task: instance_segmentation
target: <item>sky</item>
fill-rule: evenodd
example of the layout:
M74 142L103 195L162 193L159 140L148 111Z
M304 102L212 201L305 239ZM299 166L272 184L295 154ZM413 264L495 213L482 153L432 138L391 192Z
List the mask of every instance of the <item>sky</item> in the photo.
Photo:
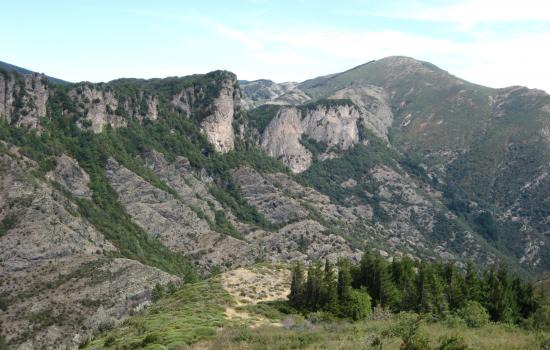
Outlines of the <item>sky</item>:
M521 85L550 91L550 0L513 0L418 1L324 0L232 0L218 1L120 0L116 1L0 0L1 21L0 60L69 81L107 81L123 77L147 78L185 75L223 69L236 73L239 79L251 80L265 78L278 82L299 81L346 70L369 61L393 55L403 55L430 62L455 75L478 84L494 87Z

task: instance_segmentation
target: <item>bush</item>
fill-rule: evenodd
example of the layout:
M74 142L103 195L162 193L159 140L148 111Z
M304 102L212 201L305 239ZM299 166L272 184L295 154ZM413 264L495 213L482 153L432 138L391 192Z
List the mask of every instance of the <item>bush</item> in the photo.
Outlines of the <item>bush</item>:
M447 336L449 337L445 337L441 338L440 343L437 347L436 350L469 350L471 349L466 343L462 337L458 336Z
M460 316L454 315L449 315L445 318L444 323L447 327L454 328L466 327L467 325L464 319L463 320Z
M306 318L309 321L313 324L318 324L322 323L331 322L335 320L336 319L335 317L332 313L324 311L316 311L318 312L313 312L308 314Z
M542 331L546 331L550 330L550 305L545 305L536 310L525 322L526 328L533 330Z
M467 301L464 307L458 310L457 314L463 319L468 327L474 328L478 328L486 325L489 321L490 316L486 309L479 303L475 301Z
M341 307L341 313L346 317L348 317L356 321L366 318L371 312L371 300L370 296L366 291L362 290L358 290L352 289L349 294L348 298Z
M431 350L428 337L420 332L419 328L422 321L421 317L418 317L414 320L408 320L406 324L404 324L403 332L401 335L403 342L400 348L402 350Z

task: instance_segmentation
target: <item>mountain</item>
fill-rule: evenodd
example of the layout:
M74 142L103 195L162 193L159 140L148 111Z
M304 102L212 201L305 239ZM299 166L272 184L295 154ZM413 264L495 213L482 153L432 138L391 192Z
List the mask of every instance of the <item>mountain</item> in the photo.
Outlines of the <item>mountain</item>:
M533 266L543 263L547 255L539 249L545 244L549 226L548 164L550 160L549 133L550 96L542 91L518 87L493 89L469 83L453 76L431 64L404 57L389 57L362 65L345 72L306 81L297 85L298 89L311 97L313 101L350 99L364 125L425 171L433 186L441 191L443 203L474 230L480 232L491 244ZM301 170L307 169L308 155L294 156L302 151L278 149L275 156L300 158ZM336 142L318 134L319 127L305 126L307 136L322 142ZM337 115L343 116L349 113L340 107ZM357 142L358 138L354 136L347 142ZM332 124L328 130L334 133L335 128ZM354 129L351 135L358 135Z
M37 73L24 68L23 68L4 62L0 61L0 70L8 71L14 71L20 74L30 74ZM69 82L60 79L48 76L47 77L48 81L53 84L65 84Z
M154 286L175 285L257 262L312 261L343 256L357 260L364 251L376 251L386 257L408 255L415 259L452 260L462 267L468 259L484 267L503 260L515 270L530 275L545 273L550 266L548 231L548 187L550 96L540 91L523 88L492 89L465 82L428 63L404 57L389 57L343 72L303 82L277 84L269 80L241 81L228 71L161 79L121 79L105 83L55 84L38 74L0 69L0 245L0 280L0 297L2 333L13 348L72 348L151 303Z

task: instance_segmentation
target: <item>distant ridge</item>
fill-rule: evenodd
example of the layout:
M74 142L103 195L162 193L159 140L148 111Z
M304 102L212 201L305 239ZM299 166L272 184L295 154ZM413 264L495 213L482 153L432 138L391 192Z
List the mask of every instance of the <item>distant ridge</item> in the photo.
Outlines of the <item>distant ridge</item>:
M17 66L4 62L0 61L0 69L3 69L9 71L14 71L21 74L29 74L38 73L33 71ZM50 83L57 84L65 84L69 83L69 82L56 78L48 76L47 77L47 78Z

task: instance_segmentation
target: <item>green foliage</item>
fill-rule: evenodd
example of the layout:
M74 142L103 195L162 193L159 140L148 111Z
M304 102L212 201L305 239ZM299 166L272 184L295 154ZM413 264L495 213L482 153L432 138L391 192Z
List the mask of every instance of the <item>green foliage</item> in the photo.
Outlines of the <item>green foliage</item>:
M161 346L168 348L182 348L203 339L213 338L216 334L216 329L224 324L224 313L226 304L231 306L234 302L231 296L222 288L219 280L214 278L206 281L192 284L187 284L171 293L166 294L150 307L147 313L130 317L118 327L103 334L88 344L85 349L94 349L111 348L122 349L131 348L135 345L137 349L146 345L152 348Z
M332 266L327 260L323 270L318 262L308 267L307 279L305 282L302 264L295 265L292 270L291 292L289 299L290 305L303 312L328 311L343 318L362 319L371 313L371 297L376 307L394 311L415 311L427 316L431 321L444 320L449 326L456 327L464 325L474 328L484 327L490 320L498 322L534 324L534 321L524 321L540 310L543 303L531 284L509 274L506 266L502 265L497 270L491 269L484 271L481 278L470 262L465 272L460 270L453 263L426 262L414 263L410 258L394 259L390 264L374 253L365 253L359 263L353 265L348 259L340 259L338 266L338 277L336 283Z
M436 350L469 350L471 349L466 343L462 337L458 336L445 336L447 337L443 337L440 341L440 344L434 349Z
M311 152L315 159L321 154L327 151L327 147L328 149L327 145L305 136L302 136L302 137L299 142Z
M401 156L388 147L386 143L367 129L366 136L369 142L368 146L359 143L336 158L322 161L316 161L305 171L298 175L297 179L306 185L310 186L327 195L337 204L348 205L349 197L354 197L373 206L375 216L381 221L387 221L387 216L380 206L373 183L365 180L365 176L375 165L386 165L397 168ZM301 139L302 143L315 154L325 151L326 146L314 142L308 139ZM350 179L354 179L358 184L351 188L344 188L340 184Z
M550 305L544 305L535 311L524 323L525 327L529 329L540 331L546 331L550 330Z
M465 303L465 305L456 312L465 322L468 327L477 328L482 327L489 322L489 315L486 309L479 303L475 301L470 300Z
M362 290L352 289L347 298L342 304L340 309L340 313L345 316L350 318L355 321L364 319L370 315L372 310L371 307L371 298L367 291L363 289Z
M243 237L238 230L235 229L235 228L227 218L226 219L225 212L222 210L217 210L215 213L215 227L216 231L221 232L230 236L234 237L238 239L243 239Z
M430 350L431 348L429 343L429 339L425 335L420 332L420 325L422 320L419 316L415 319L409 319L407 323L403 324L403 329L400 335L402 339L401 350Z
M7 341L6 341L4 336L0 334L0 350L7 350L9 349Z
M6 215L0 222L0 237L7 233L10 229L14 228L17 224L17 218L13 215Z
M356 288L365 287L377 305L384 307L396 309L399 303L400 293L392 277L390 268L386 262L381 256L369 252L364 254L360 262L359 266L355 271L354 284ZM395 273L396 275L395 280L399 280L403 287L412 285L409 279L412 278L411 271L405 272L406 267L398 268L401 264L395 263Z
M248 118L249 126L258 130L261 135L269 123L275 116L278 112L282 106L266 104L253 109L248 112Z
M318 99L313 102L308 103L304 105L298 106L298 107L302 112L314 110L320 108L332 108L340 106L347 106L352 107L356 105L349 99L329 99L321 98L323 99Z
M338 265L338 276L337 280L332 265L327 259L323 269L320 263L311 264L308 269L306 282L304 282L302 266L299 262L292 268L291 281L291 290L289 296L289 303L298 310L310 312L318 312L323 311L328 314L337 315L355 320L365 319L371 312L371 299L368 293L365 289L352 289L352 280L349 263L346 259L341 259Z

